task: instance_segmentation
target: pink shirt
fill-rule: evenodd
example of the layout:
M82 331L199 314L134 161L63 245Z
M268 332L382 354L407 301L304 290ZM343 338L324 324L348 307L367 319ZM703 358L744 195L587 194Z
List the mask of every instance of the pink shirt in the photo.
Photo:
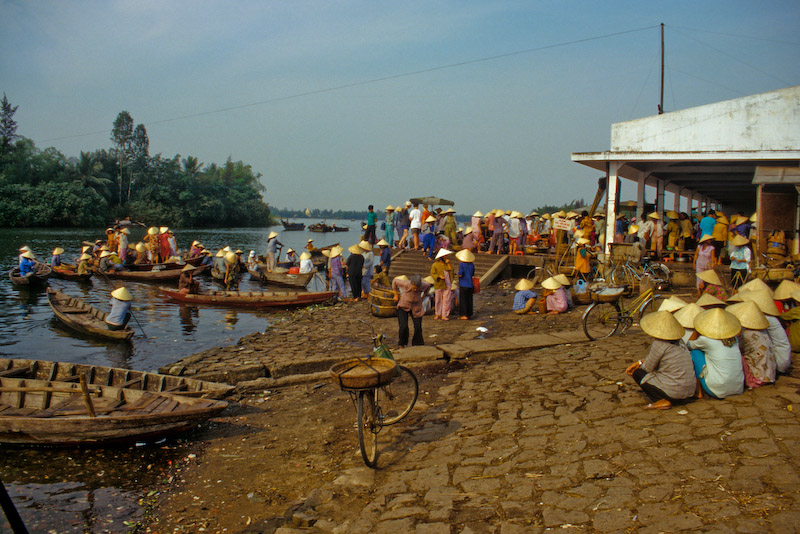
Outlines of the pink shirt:
M566 294L564 288L560 288L555 290L553 294L547 296L546 299L547 311L556 311L560 313L566 312L568 306Z

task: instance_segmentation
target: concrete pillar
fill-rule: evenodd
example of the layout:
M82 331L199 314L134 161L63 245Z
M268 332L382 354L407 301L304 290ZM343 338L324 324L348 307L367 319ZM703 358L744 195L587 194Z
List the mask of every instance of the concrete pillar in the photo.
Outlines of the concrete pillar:
M609 162L608 173L608 181L606 193L606 226L605 249L606 257L609 258L611 253L611 245L614 241L617 210L619 201L620 181L618 173L622 163L615 161Z
M662 220L664 215L664 201L665 185L664 180L658 179L656 183L656 203L655 210L659 216L659 220Z
M637 224L641 224L642 221L637 218L644 213L645 193L646 180L647 176L640 176L637 181L637 211L636 209Z

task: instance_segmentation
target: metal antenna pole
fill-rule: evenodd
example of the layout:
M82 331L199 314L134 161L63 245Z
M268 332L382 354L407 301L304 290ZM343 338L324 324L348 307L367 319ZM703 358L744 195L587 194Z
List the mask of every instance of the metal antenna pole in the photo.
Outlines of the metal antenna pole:
M660 102L658 106L658 115L663 114L664 110L663 102L664 94L664 23L660 24L661 32L661 66L660 89Z

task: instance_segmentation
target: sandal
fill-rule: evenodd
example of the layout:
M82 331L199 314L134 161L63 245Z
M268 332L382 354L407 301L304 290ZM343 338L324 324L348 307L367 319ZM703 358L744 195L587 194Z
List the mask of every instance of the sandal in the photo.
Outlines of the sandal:
M666 410L671 408L671 403L665 399L661 399L653 403L648 404L643 408L646 410Z

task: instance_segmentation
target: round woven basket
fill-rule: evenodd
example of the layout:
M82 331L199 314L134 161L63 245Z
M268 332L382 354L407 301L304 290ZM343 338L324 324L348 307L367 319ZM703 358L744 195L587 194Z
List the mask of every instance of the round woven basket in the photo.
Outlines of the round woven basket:
M393 317L397 315L397 309L394 303L390 306L386 306L380 305L374 303L370 303L370 311L373 316L380 317Z
M367 389L382 386L391 382L396 375L396 361L385 358L376 358L360 359L356 358L343 361L332 366L330 372L335 381L344 389Z

